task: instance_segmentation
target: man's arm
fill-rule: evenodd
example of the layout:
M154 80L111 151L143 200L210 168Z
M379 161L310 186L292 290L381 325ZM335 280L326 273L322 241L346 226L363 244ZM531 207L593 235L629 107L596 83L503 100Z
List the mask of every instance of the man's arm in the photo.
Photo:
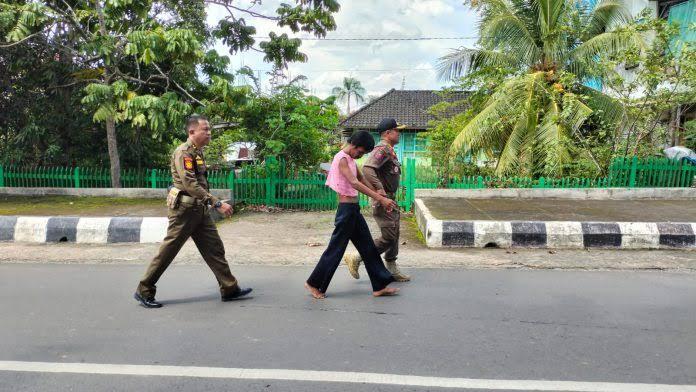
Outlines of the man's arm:
M372 189L361 182L351 171L345 158L342 158L339 162L339 169L342 175L349 181L353 188L366 195L375 199L389 211L397 207L396 203L392 200L385 197L372 190ZM361 176L360 171L358 171L358 176Z

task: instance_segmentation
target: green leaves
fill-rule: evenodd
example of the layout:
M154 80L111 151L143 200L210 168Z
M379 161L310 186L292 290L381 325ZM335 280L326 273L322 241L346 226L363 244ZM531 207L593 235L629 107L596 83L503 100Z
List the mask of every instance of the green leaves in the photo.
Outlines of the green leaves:
M229 57L218 55L212 48L220 41L234 54L250 50L263 50L266 60L278 68L286 67L289 62L308 60L300 50L301 41L282 34L271 34L261 45L253 38L258 20L271 21L277 25L322 36L336 27L333 15L339 8L338 2L331 0L299 0L280 6L281 14L262 15L254 10L229 8L233 14L207 25L207 1L158 0L32 1L0 0L0 41L19 42L0 53L0 63L7 64L4 75L12 86L4 99L0 98L0 117L8 124L3 112L20 114L0 134L6 140L11 140L23 129L40 128L47 137L17 148L21 153L6 155L41 157L36 151L43 150L54 144L60 146L66 165L85 160L102 163L107 158L103 134L104 125L96 126L91 122L111 124L115 121L121 152L127 164L134 164L136 156L146 161L166 159L168 145L181 136L180 131L183 118L195 110L239 122L238 115L255 100L261 99L251 91L260 91L257 78L251 70L245 69L237 84L249 79L249 85L233 86L235 71L231 69ZM304 113L277 121L310 126L315 118L336 112L333 104L327 104L316 115ZM292 106L304 102L314 110L316 106L306 97L289 95L290 103L273 100L274 104ZM286 144L291 156L300 150L297 143L277 138ZM109 158L115 163L119 154L113 151ZM165 143L148 143L150 136ZM115 140L110 131L110 146ZM65 148L78 143L80 148ZM282 124L281 129L288 129L288 124ZM314 145L304 140L306 146Z
M5 38L9 42L17 42L29 36L34 32L39 31L44 28L46 24L51 24L51 19L48 13L48 9L41 3L35 2L31 2L20 6L13 5L7 5L1 8L0 19L3 25L9 25L10 18L16 20L16 24L7 34Z
M260 43L261 49L265 52L264 61L273 63L276 68L286 68L288 62L307 62L307 56L298 50L301 45L301 39L292 38L294 39L288 38L287 34L283 34L279 36L272 32L269 35L270 41L265 41Z
M340 9L339 2L332 0L300 0L298 5L293 6L283 3L276 11L280 18L278 25L282 27L286 26L290 28L293 32L304 31L312 33L318 37L324 37L328 31L336 30L336 23L332 15Z
M125 54L135 56L139 59L138 60L146 65L156 62L160 62L166 59L180 59L191 61L200 56L200 44L196 36L193 31L186 29L165 29L160 27L153 30L142 30L130 32L127 37L127 43L125 47Z
M240 18L239 20L230 21L225 19L218 22L218 26L212 33L215 38L221 39L223 43L229 47L230 54L234 54L238 52L247 50L251 48L255 42L253 37L256 33L256 28L252 26L247 26L246 22L244 18Z
M623 28L629 19L621 0L601 0L594 8L582 5L570 0L480 0L474 4L481 14L479 47L458 49L442 57L438 66L441 77L452 80L464 75L468 81L483 79L484 84L467 84L479 91L493 92L487 102L478 104L477 112L462 123L461 119L452 120L452 124L460 130L452 144L451 156L467 152L498 151L497 174L522 173L533 175L558 175L567 166L576 151L572 139L591 118L608 123L615 123L624 114L616 100L598 91L585 88L581 82L607 74L598 72L599 62L632 48L639 52L644 44L642 35L638 30Z

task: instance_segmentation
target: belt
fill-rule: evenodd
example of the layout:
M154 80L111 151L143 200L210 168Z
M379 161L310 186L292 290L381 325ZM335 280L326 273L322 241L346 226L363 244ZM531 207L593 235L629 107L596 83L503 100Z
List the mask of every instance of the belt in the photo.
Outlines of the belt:
M181 202L195 205L202 205L202 204L201 200L187 195L183 195L179 198Z

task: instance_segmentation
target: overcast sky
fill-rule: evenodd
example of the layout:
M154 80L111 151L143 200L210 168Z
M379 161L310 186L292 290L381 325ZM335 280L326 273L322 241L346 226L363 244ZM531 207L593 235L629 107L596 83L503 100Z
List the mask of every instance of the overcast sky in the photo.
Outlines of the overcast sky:
M327 97L334 86L340 85L344 76L352 76L361 81L368 95L379 95L392 88L400 89L405 77L405 89L440 89L444 84L438 80L434 69L438 58L452 49L463 45L470 46L475 42L477 15L458 1L446 0L340 0L341 10L335 16L338 28L328 33L327 38L361 38L472 37L464 40L407 41L303 41L301 51L308 55L307 63L292 63L288 70L292 77L302 74L308 77L306 85L310 92L321 97ZM245 65L261 72L262 79L267 82L264 72L272 68L270 64L263 62L261 53L248 51L231 57L233 69ZM308 37L306 33L293 34L277 27L272 21L244 16L248 24L253 24L257 29L257 36L267 36L270 31L286 32L295 37ZM227 11L217 6L209 6L209 23L213 23L226 15ZM275 10L282 1L267 1L253 9L261 12ZM222 54L230 55L220 44L216 49ZM246 3L240 0L237 5Z

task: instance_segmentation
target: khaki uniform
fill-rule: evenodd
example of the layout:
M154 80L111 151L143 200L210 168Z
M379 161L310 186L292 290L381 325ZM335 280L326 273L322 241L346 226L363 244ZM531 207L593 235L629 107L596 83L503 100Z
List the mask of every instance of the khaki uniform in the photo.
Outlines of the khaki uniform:
M363 175L375 191L384 190L388 197L394 200L399 187L401 172L401 165L393 148L382 140L374 149L363 166ZM373 199L372 205L374 217L381 231L381 236L373 240L379 252L384 254L384 260L388 262L396 261L398 254L400 230L400 211L396 209L389 212L379 203Z
M216 227L209 214L208 206L215 203L219 200L210 194L205 161L202 151L189 139L174 151L171 161L171 170L174 187L168 198L168 215L169 223L167 233L157 254L150 264L136 291L143 297L150 299L154 298L156 293L156 283L175 257L188 238L192 238L203 258L216 277L222 296L238 291L238 283L231 273L225 257L224 246ZM180 194L176 197L172 197L178 190Z

